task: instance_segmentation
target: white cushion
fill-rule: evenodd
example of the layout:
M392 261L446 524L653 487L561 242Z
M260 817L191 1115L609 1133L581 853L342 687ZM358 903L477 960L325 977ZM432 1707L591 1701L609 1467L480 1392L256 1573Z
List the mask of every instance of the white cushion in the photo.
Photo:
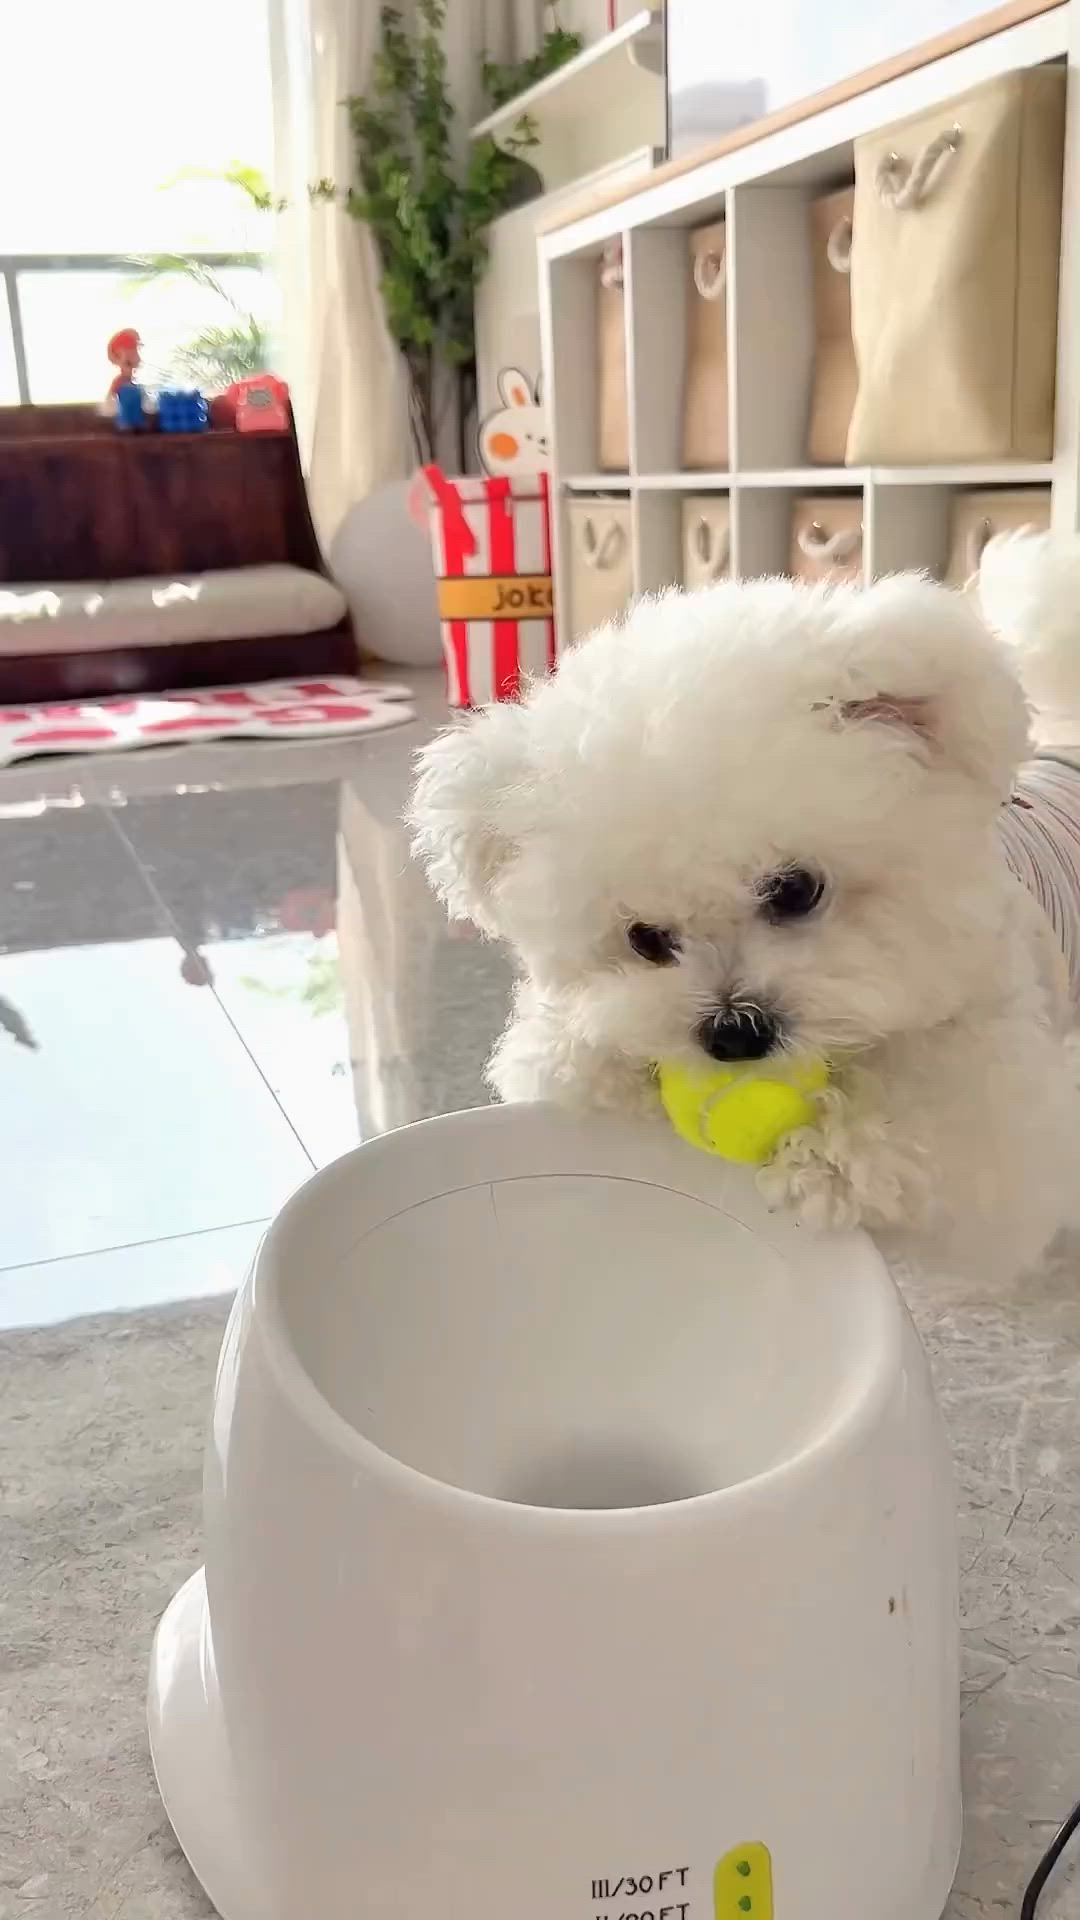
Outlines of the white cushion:
M344 597L334 582L293 565L273 564L176 576L143 577L107 582L31 583L0 587L0 655L64 653L310 633L335 627L347 609Z

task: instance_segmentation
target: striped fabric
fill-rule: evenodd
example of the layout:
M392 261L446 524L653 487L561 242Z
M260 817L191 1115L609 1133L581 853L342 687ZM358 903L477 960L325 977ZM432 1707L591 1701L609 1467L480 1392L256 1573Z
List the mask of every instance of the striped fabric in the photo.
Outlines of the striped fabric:
M449 478L433 465L423 469L431 495L429 514L439 598L449 703L455 707L479 707L494 701L517 699L526 682L555 668L555 634L551 603L551 550L547 474Z
M1010 869L1045 912L1066 960L1071 1002L1080 1008L1080 747L1068 759L1067 750L1041 755L1021 768L1012 799L1001 810L998 825L1005 856Z

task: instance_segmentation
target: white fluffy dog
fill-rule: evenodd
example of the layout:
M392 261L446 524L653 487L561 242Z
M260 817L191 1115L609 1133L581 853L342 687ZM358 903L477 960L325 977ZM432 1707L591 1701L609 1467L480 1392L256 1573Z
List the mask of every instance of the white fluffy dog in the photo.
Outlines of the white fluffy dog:
M650 598L582 644L519 706L497 705L439 736L424 752L412 812L418 850L450 912L511 943L523 969L511 1018L488 1070L500 1097L644 1110L658 1108L653 1063L662 1058L746 1060L789 1051L826 1055L833 1070L817 1123L787 1136L758 1178L769 1199L790 1204L806 1223L916 1229L938 1254L1011 1274L1033 1261L1076 1206L1080 1106L1064 1044L1059 965L1040 912L1006 867L994 826L1029 744L1026 703L1006 648L990 634L970 600L912 575L868 588L809 588L774 579Z

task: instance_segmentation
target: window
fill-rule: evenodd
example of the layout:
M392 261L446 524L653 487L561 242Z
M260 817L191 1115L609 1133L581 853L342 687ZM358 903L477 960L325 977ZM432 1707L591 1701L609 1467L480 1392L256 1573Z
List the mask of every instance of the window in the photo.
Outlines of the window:
M143 338L146 377L210 385L215 365L228 374L231 355L243 357L273 323L272 287L261 258L267 244L266 219L223 174L238 164L272 172L272 123L266 0L147 0L127 14L71 5L71 0L36 0L5 18L5 100L0 135L0 402L90 399L105 394L111 377L104 347L112 332L133 325ZM187 272L150 273L143 263L167 253L183 258Z

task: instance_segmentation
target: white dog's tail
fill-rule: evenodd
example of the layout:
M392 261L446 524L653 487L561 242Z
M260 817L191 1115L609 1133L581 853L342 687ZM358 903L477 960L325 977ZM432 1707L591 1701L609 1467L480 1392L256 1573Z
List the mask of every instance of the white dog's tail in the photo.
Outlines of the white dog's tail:
M1022 532L992 537L982 554L978 593L984 617L1015 651L1017 670L1032 711L1032 732L1038 747L1080 746L1080 535Z

